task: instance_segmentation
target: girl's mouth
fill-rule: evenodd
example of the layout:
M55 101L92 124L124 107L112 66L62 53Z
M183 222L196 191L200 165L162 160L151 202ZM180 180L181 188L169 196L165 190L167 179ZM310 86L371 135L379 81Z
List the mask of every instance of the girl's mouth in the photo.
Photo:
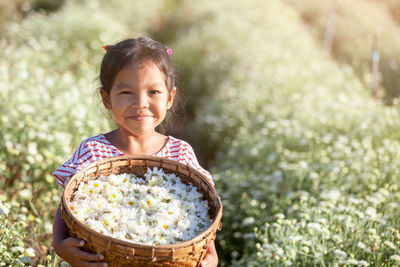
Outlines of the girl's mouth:
M134 116L129 116L128 119L131 119L136 121L140 121L151 118L153 116L147 115L132 115Z

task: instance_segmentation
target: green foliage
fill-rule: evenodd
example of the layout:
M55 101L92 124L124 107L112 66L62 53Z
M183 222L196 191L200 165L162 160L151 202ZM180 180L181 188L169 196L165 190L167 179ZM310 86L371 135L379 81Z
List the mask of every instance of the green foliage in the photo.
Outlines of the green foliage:
M385 264L399 251L389 246L398 247L399 242L387 229L398 233L399 213L389 213L398 203L399 188L395 186L399 171L396 166L399 159L399 111L397 107L386 108L370 99L366 89L349 68L338 66L322 53L300 22L295 12L278 1L266 3L255 1L256 9L237 3L220 1L218 6L205 4L204 12L209 14L209 20L193 28L184 36L177 40L178 47L190 44L178 59L186 60L201 47L207 47L205 58L197 59L192 72L207 73L212 66L211 76L224 77L219 80L202 80L203 84L192 84L196 90L209 89L197 111L198 133L203 130L209 141L216 144L217 156L212 173L224 205L223 230L218 236L223 265L256 266L292 264L298 266L348 264ZM366 227L375 229L380 240L372 245L367 243L367 253L356 249L357 242L369 236ZM226 68L213 62L220 57L235 62ZM290 240L299 235L308 245L300 245ZM335 255L345 252L350 258L337 259ZM374 203L380 199L374 206L369 201L359 205L360 200L370 200ZM341 243L333 242L331 238L342 239ZM358 210L358 214L352 214L351 209ZM287 226L282 233L282 223ZM335 209L336 205L345 209ZM230 10L223 13L217 10ZM240 13L240 20L235 16ZM358 205L352 203L354 198ZM355 229L366 229L359 232ZM323 228L325 221L328 226Z
M55 256L51 246L51 223L58 205L61 192L51 174L56 168L70 157L78 144L86 137L111 130L111 126L106 113L101 104L96 80L104 51L101 46L108 43L113 43L130 35L145 31L146 24L142 22L132 26L126 24L126 16L119 18L114 9L103 9L103 1L87 1L81 4L77 1L70 1L56 13L48 14L32 13L20 23L10 22L5 25L6 34L2 35L0 42L1 53L0 58L0 89L0 129L2 133L0 140L0 192L19 205L16 212L20 214L23 209L23 216L2 218L6 229L12 229L13 225L20 221L24 222L20 235L13 234L1 240L2 247L9 249L13 247L16 239L27 248L34 249L36 256L30 258L35 264L51 264L54 260ZM163 1L151 1L152 5L160 7L154 10L148 9L141 2L136 5L133 1L129 7L141 14L136 19L143 19L157 17L156 13L161 12ZM18 262L20 254L9 254L6 262ZM123 9L122 1L119 6L112 6L116 9ZM136 18L129 18L133 23Z
M316 36L320 36L328 3L308 0L307 11L291 3L293 8L287 6L288 1L201 1L139 1L71 0L55 13L48 15L32 13L20 23L7 22L0 40L0 112L0 211L0 258L0 264L38 264L49 266L56 264L57 259L51 247L51 224L61 193L50 173L69 157L81 139L112 128L98 98L96 78L104 51L100 47L130 36L149 35L158 37L172 48L178 71L179 87L188 96L192 139L200 143L201 152L216 156L211 169L224 206L223 229L216 237L221 266L280 266L292 264L296 266L377 265L396 265L400 254L399 217L400 189L398 185L400 152L400 117L398 104L388 107L371 100L363 76L368 65L368 27L379 32L382 28L351 12L357 7L362 7L363 13L385 22L385 32L380 39L384 44L381 69L386 71L383 80L391 78L395 84L398 78L390 73L393 65L386 63L396 57L397 30L377 3L358 4L354 1L336 1L338 13L344 19L337 28L338 40L344 45L335 47L335 55L352 66L338 65L325 54L301 21L300 16L314 26ZM354 19L363 27L344 22ZM363 42L346 36L362 36ZM346 33L343 25L351 25Z
M16 201L6 202L0 201L0 266L23 266L27 265L32 266L39 257L44 258L40 261L48 266L52 266L55 261L50 255L46 257L46 251L42 251L44 247L39 247L39 240L48 239L51 237L52 225L48 222L43 223L38 214L32 214L25 204ZM27 200L31 195L30 191L21 191L21 199ZM1 199L5 200L5 195L0 195ZM34 230L38 232L29 232Z

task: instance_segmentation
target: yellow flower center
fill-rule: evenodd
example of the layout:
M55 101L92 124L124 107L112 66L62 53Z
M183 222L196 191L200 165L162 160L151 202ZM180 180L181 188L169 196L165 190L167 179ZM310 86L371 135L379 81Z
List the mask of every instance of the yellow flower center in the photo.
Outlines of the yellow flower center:
M100 185L96 183L95 182L94 187L98 187Z
M150 201L146 201L146 202L149 206L151 202Z
M168 227L167 225L163 225L163 226L166 230Z
M133 201L129 201L128 204L132 206L134 203Z

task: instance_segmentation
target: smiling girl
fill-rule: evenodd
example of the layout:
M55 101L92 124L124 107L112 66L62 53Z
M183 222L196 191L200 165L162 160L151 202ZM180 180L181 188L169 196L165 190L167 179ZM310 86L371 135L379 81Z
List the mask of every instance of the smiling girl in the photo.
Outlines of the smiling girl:
M185 141L170 136L166 136L156 130L174 107L174 101L177 91L175 84L175 72L171 56L172 51L159 43L149 38L142 37L135 39L128 39L111 46L105 47L106 53L103 59L99 78L101 83L100 93L104 107L111 112L117 124L117 128L110 132L85 139L78 147L72 157L58 168L53 174L57 179L59 185L64 187L71 177L77 172L94 161L116 156L137 154L157 156L172 159L190 166L199 171L212 182L211 175L199 165L192 147ZM53 237L53 243L56 253L73 266L107 266L102 260L104 256L89 253L82 250L84 241L69 236L68 229L61 217L60 209L58 209L54 220ZM202 262L202 266L217 266L218 258L213 240L208 249L206 256Z

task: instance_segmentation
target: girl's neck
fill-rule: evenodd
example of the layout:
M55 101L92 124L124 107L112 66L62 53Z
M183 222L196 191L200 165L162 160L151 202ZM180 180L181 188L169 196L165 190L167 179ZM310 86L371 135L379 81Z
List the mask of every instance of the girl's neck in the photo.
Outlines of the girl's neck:
M124 153L129 154L136 154L151 155L156 153L160 151L164 146L168 140L168 137L161 134L155 131L150 134L136 136L128 133L124 131L118 127L118 128L106 134L105 135L109 142L119 150Z

